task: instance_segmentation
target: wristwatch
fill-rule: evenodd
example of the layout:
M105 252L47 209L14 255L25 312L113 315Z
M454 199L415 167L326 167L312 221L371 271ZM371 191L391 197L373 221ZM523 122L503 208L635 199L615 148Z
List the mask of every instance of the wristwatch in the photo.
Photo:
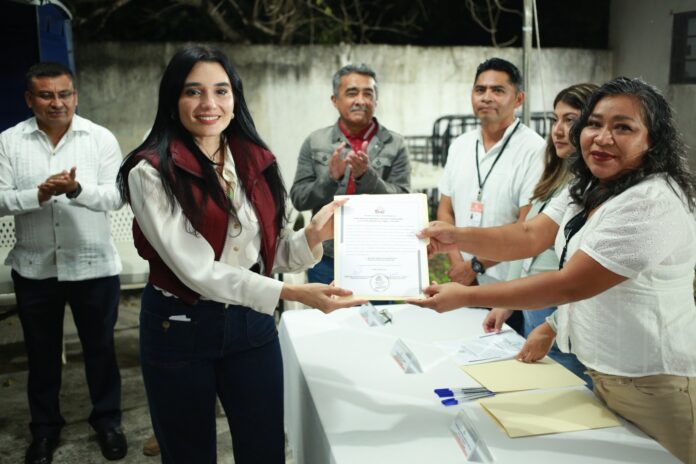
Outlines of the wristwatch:
M474 256L471 260L472 270L478 274L481 275L485 273L485 268L483 264Z
M72 192L70 192L66 193L66 197L70 199L74 199L78 197L81 193L82 192L82 188L78 181L77 185L77 189Z

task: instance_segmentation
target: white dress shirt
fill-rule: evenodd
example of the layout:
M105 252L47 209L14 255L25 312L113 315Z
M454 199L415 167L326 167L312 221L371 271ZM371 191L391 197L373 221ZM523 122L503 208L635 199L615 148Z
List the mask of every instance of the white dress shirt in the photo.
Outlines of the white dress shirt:
M519 120L515 119L505 132L502 138L489 151L485 152L480 128L466 133L456 138L450 147L444 173L438 185L439 192L451 198L456 227L479 226L479 224L470 224L470 204L477 199L479 188L476 164L476 145L478 140L478 151L479 167L482 180L491 173L484 185L481 201L484 205L481 227L490 227L513 223L518 220L520 208L529 204L533 191L543 172L545 142L536 132L522 124L518 127L497 163L492 167L495 160L505 142L512 132ZM507 280L509 263L501 262L487 270L478 279L481 284ZM462 252L463 258L469 260L472 255Z
M17 242L5 262L23 277L35 279L57 278L61 281L75 281L117 275L121 270L121 263L111 236L108 212L123 206L115 182L122 157L117 140L108 130L75 114L70 127L54 148L47 135L39 129L35 117L26 120L0 134L0 215L14 215ZM50 176L64 170L69 171L73 166L77 167L76 178L83 190L74 200L61 195L39 204L37 187Z
M608 270L626 277L625 281L591 298L561 306L548 320L557 332L557 343L564 352L572 351L583 364L602 373L632 377L662 374L696 377L696 310L693 291L694 269L696 262L696 221L675 191L682 193L676 185L671 186L663 175L654 175L610 199L600 206L568 243L566 264L577 250L581 250ZM565 244L564 227L569 220L579 212L579 205L572 205L567 191L550 202L543 213L560 225L555 245L556 252L559 256Z
M226 155L223 175L234 191L233 201L240 224L229 218L227 238L219 261L215 261L215 253L209 242L200 234L193 234L189 222L178 203L171 209L164 192L159 172L148 162L142 161L131 170L128 179L133 213L145 237L171 271L189 288L198 293L203 298L224 303L241 305L272 315L279 300L283 282L248 270L256 263L263 265L260 259L261 239L259 223L254 209L237 179L233 158L228 150ZM323 252L321 244L310 250L303 230L293 232L283 231L279 239L272 272L297 272L312 266L321 259Z

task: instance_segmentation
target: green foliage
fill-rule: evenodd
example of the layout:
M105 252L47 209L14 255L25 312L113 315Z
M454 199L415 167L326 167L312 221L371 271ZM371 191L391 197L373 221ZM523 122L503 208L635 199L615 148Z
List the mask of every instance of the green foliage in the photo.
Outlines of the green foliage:
M429 45L491 45L491 33L501 42L521 46L522 0L475 1L471 0L439 0L435 2L420 0L146 0L62 0L73 14L73 32L78 43L95 40L126 41L225 41L235 43L276 44L282 45L305 44L371 43ZM556 0L539 1L539 20L545 47L604 48L608 46L609 1L605 0L584 0L580 2L564 2Z
M449 261L445 254L438 254L429 260L429 268L430 282L435 281L439 283L449 282L450 280L448 276L449 265Z

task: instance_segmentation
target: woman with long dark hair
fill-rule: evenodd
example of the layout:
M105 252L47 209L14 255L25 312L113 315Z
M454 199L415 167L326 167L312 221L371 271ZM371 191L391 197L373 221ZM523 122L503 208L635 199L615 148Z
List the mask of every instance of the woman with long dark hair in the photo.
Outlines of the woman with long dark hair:
M441 252L456 248L498 261L534 256L555 242L560 269L508 282L472 288L454 284L433 285L426 289L427 299L409 302L443 311L463 306L495 306L522 309L564 305L531 333L518 358L529 363L544 357L556 339L562 351L575 353L594 381L594 392L608 407L633 423L686 463L696 464L696 313L693 285L696 256L696 222L694 218L694 179L687 169L685 149L676 130L670 106L658 90L640 80L621 77L607 83L594 93L571 131L571 140L582 152L570 168L574 176L568 192L551 201L542 214L525 223L486 229L455 228L449 224L432 223L421 235L431 238L431 250Z
M543 211L552 199L561 194L566 188L571 178L569 166L571 158L576 149L570 141L570 130L590 96L599 87L595 84L583 83L570 86L560 91L553 102L554 120L547 141L545 153L545 167L541 178L535 188L530 202L531 206L525 220L531 220ZM558 270L558 259L553 248L550 247L539 255L522 260L511 262L507 281L540 273ZM592 379L585 373L586 369L573 353L562 353L554 343L548 354L552 358L585 380L589 388L592 388ZM556 306L543 309L522 311L524 323L522 334L526 337L548 317L554 313ZM489 332L500 330L504 322L514 314L513 310L501 308L494 308L488 314L483 323L484 331Z
M225 55L219 50L191 45L174 54L161 79L156 119L148 138L123 162L118 179L120 191L134 212L133 234L139 254L150 262L149 282L143 293L140 320L141 363L154 431L161 448L163 463L215 463L216 457L215 404L218 396L226 414L233 438L235 463L284 463L282 361L273 312L280 298L297 301L327 311L361 302L333 299L351 292L320 284L290 285L271 279L270 273L303 270L321 259L321 242L332 237L333 203L318 212L307 227L297 232L284 232L286 194L275 158L258 135L243 96L241 80Z

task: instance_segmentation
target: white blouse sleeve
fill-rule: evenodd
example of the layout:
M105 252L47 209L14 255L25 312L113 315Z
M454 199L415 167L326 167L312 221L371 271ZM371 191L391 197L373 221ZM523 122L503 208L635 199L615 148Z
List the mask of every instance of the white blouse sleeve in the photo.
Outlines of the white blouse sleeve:
M266 314L272 314L278 302L283 283L271 278L257 274L247 269L215 261L215 251L203 236L188 231L191 227L178 202L174 206L173 212L166 197L158 171L150 164L144 161L132 169L128 178L132 210L144 235L163 261L185 285L205 298L219 302L246 306Z
M634 278L643 271L666 260L684 240L687 226L684 222L684 209L674 193L663 191L663 195L658 195L640 188L634 188L628 190L618 197L608 200L596 226L584 236L580 248L601 265L614 273L630 278Z
M563 220L566 211L571 204L572 200L567 186L562 192L552 198L544 209L540 214L544 214L560 226Z
M276 252L273 269L273 272L284 273L291 273L303 271L317 263L323 257L323 247L320 242L312 251L309 247L303 228L302 230L281 233Z

